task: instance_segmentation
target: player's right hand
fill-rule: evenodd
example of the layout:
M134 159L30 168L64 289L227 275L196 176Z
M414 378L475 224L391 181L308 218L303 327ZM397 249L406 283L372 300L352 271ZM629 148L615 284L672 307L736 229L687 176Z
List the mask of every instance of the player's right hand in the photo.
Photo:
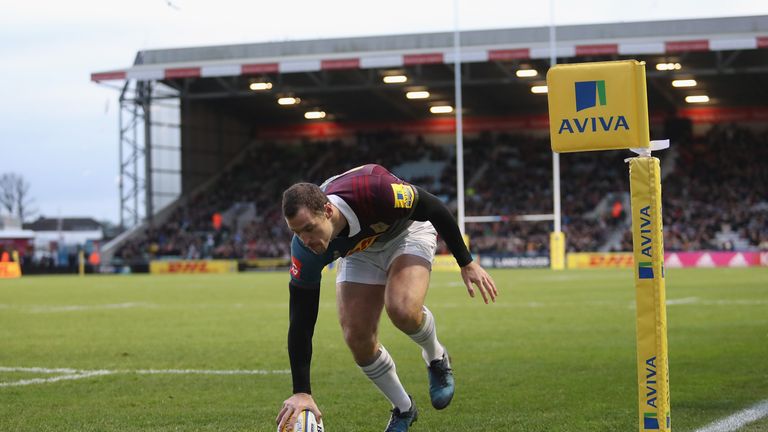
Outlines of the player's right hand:
M313 412L318 421L322 420L322 415L311 395L306 393L296 393L286 400L284 401L283 406L276 419L278 426L278 431L282 431L286 424L291 428L286 430L291 430L297 419L298 414L304 410L308 409Z
M476 285L480 292L485 303L488 304L489 298L493 303L498 295L499 294L493 279L476 261L472 261L467 265L461 268L461 276L466 286L468 292L471 297L475 297L475 291L473 285Z

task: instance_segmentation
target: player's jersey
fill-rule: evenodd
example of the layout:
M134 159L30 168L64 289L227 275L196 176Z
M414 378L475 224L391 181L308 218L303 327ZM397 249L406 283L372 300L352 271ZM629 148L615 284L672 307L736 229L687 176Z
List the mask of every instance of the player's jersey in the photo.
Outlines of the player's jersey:
M346 218L349 230L348 235L342 235L331 240L327 251L321 255L317 255L308 250L295 235L292 241L291 250L292 259L291 272L292 282L299 286L307 287L319 285L322 268L337 258L365 250L377 242L385 242L399 235L413 222L409 219L419 198L416 188L401 180L380 165L368 164L351 170L327 180L321 187L331 202Z

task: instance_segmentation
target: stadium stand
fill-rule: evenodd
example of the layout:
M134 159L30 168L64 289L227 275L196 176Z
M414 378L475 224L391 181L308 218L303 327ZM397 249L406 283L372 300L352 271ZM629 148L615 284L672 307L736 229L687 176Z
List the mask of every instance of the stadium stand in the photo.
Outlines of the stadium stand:
M296 180L319 181L362 163L380 162L405 179L428 188L455 210L456 180L451 118L427 111L427 104L455 101L452 67L456 57L451 32L141 50L132 66L91 74L95 83L124 83L121 109L133 129L121 133L121 178L134 179L134 186L120 188L120 226L128 231L104 247L104 255L142 263L153 257L209 258L285 257L289 236L279 211L280 191ZM765 174L766 135L749 128L766 128L767 111L759 88L765 88L768 16L560 26L557 37L558 64L633 58L645 62L651 129L664 125L664 133L651 136L672 138L672 148L658 154L662 164L666 248L671 251L767 249ZM502 217L499 223L469 223L466 227L475 252L534 256L548 254L550 222L522 222L515 216L552 213L551 154L547 136L547 98L530 90L550 66L548 28L462 31L461 54L465 144L465 215ZM562 224L568 252L604 252L630 250L630 212L625 151L561 155ZM177 99L178 135L156 132L156 117L140 115L147 105ZM152 157L135 163L146 149L179 158L179 167ZM413 101L403 93L413 86L430 90L429 101ZM713 97L710 103L694 106L684 98L703 89ZM695 76L697 88L672 88L672 79ZM389 85L381 78L396 73L406 75L408 86ZM282 95L300 96L301 103L289 108L275 102ZM308 109L321 109L329 116L320 122L305 117ZM535 81L515 74L521 68L537 70ZM270 83L271 91L254 91L254 82ZM143 131L148 142L140 143L130 137ZM722 124L706 131L714 123L736 121L740 126ZM167 188L148 173L158 178L169 179Z
M417 140L411 143L396 134L383 133L374 135L358 136L355 142L333 141L322 141L293 145L266 143L251 146L246 157L208 189L193 196L183 205L178 207L172 216L160 226L148 230L141 236L129 242L115 255L127 263L161 257L202 258L250 258L281 257L289 254L290 235L282 218L280 206L280 192L297 181L311 181L319 183L331 175L365 163L377 163L391 167L400 165L408 161L428 160L436 157L443 161L448 158L440 149ZM214 213L233 214L241 212L252 211L252 218L227 218L220 230L214 229L211 222ZM419 180L428 180L422 176Z
M246 156L208 189L188 199L164 224L127 243L116 256L126 262L160 257L203 258L256 258L288 256L290 235L280 215L280 190L299 180L320 183L329 176L364 163L380 163L410 181L428 187L455 209L455 166L452 148L431 144L422 137L408 137L389 132L359 135L354 140L305 142L295 145L264 143L251 146ZM665 175L664 207L665 245L668 250L766 249L768 238L768 216L766 155L768 146L768 132L757 133L743 127L718 125L691 141L678 143L669 154L659 156L673 161ZM551 158L548 139L522 135L484 133L465 141L466 215L511 215L551 213ZM631 250L627 168L623 161L627 152L603 152L587 154L566 154L561 157L563 224L569 251ZM549 222L470 223L466 227L476 253L503 253L534 256L548 253ZM211 221L215 212L224 215L221 229L215 229Z
M663 200L664 211L665 249L672 251L703 250L768 250L768 169L766 161L768 154L768 131L757 132L745 127L723 124L714 126L702 136L695 138L690 142L683 142L674 149L679 153L674 171L665 178ZM631 251L631 235L628 229L623 238L622 249Z

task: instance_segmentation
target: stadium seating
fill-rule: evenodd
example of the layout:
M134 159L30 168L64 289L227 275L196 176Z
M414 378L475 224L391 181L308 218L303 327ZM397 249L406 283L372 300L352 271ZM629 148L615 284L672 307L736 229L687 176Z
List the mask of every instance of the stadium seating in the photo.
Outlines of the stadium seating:
M206 258L248 258L283 257L288 256L290 235L281 217L280 192L296 181L322 182L327 177L365 163L380 163L415 184L423 185L455 208L455 160L452 146L433 145L419 137L409 137L390 132L371 134L360 134L350 141L315 141L292 146L278 143L255 143L239 164L223 174L209 189L189 197L167 221L126 243L115 256L125 262L142 261L157 257ZM688 142L674 143L668 154L658 154L665 163L664 194L665 247L669 250L752 249L768 247L768 168L768 133L757 134L746 127L714 126L705 134ZM552 212L551 154L547 137L485 133L465 140L465 214L473 216L543 214ZM622 160L630 155L625 151L561 155L563 231L567 234L567 251L631 250L627 166ZM467 223L474 252L525 255L547 255L551 222L520 222L514 220L492 223ZM215 230L211 222L213 213L223 214L223 227Z

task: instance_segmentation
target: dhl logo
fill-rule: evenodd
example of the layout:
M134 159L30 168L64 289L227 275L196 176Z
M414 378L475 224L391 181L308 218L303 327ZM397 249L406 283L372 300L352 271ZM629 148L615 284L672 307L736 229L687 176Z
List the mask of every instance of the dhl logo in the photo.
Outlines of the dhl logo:
M19 264L16 262L0 262L0 279L12 278L16 278L21 277L21 272Z
M201 261L203 262L172 262L168 263L167 273L204 273L208 272L207 262Z
M186 261L182 260L178 261L152 261L150 264L150 272L154 274L200 274L227 273L236 272L238 268L237 261L233 260L224 260Z
M631 267L633 264L633 256L629 255L593 255L589 257L589 267Z

